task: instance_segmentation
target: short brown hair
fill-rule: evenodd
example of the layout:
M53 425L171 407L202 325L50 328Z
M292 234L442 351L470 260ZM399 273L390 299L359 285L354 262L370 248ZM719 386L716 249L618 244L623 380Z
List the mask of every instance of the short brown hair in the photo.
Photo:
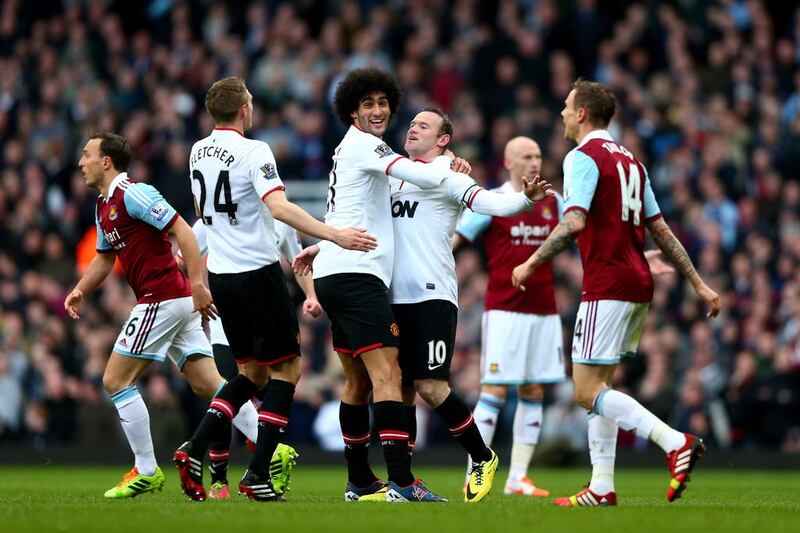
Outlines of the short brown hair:
M115 169L120 172L126 172L129 168L132 157L132 150L129 143L123 136L109 132L101 132L90 134L90 140L97 139L101 140L99 147L99 155L102 157L109 156Z
M443 110L436 106L425 107L421 112L430 112L440 116L442 120L442 124L441 128L439 132L439 136L445 135L450 135L452 139L454 130L452 122L450 118Z
M578 79L573 84L571 88L575 90L574 105L576 110L581 107L585 108L588 114L590 123L605 128L610 122L616 111L617 104L615 96L612 90L607 86L603 84L582 79Z
M207 110L215 122L219 124L232 122L236 117L240 108L247 103L247 89L243 78L237 77L226 77L214 83L208 91L205 100L205 105Z

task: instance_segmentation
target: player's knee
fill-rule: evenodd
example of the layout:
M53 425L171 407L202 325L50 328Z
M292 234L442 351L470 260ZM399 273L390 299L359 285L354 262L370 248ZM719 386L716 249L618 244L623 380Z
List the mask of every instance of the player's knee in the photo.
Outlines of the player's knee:
M396 362L393 364L388 364L381 368L380 371L370 372L369 376L372 383L373 390L379 393L385 393L395 391L399 391L401 388L401 372Z
M416 380L415 385L418 393L429 406L436 408L446 399L450 392L450 388L446 381L442 380L426 379Z
M488 394L502 400L505 400L507 396L507 387L504 385L482 385L481 390L481 394Z
M301 370L299 360L299 358L294 358L280 363L271 367L270 371L273 378L280 379L295 384L299 381L301 374Z
M110 395L115 394L115 393L132 384L133 383L123 377L107 373L103 374L103 386L106 392Z
M531 383L529 384L523 384L518 387L518 394L520 398L529 401L542 401L544 394L544 388L541 384L535 383Z
M344 391L344 395L349 398L356 398L366 402L372 389L372 385L367 375L359 373L346 373L345 378Z
M575 387L573 396L576 403L587 410L591 410L593 406L595 395L592 390Z

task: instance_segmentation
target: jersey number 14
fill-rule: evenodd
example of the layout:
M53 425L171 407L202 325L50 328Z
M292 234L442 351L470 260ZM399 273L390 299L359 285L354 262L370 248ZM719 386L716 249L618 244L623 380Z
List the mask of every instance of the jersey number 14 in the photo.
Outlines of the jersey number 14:
M224 170L219 173L214 194L214 208L216 212L227 214L230 225L237 225L238 223L236 216L238 204L232 201L231 189L229 178L229 171ZM192 179L197 180L200 188L199 208L204 225L212 225L212 216L205 216L206 186L203 174L197 170L192 170Z
M622 221L627 222L630 218L630 212L633 211L633 222L637 227L640 223L640 215L642 210L641 181L641 175L638 166L632 163L629 166L629 172L627 176L622 162L618 162L616 166L619 174L621 190L621 206L622 210L621 215Z

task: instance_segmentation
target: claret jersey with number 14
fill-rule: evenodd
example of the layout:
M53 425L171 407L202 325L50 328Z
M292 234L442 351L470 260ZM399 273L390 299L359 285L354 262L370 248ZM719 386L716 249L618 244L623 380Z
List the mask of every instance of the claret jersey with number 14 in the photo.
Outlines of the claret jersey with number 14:
M565 214L576 209L586 214L585 227L577 238L584 271L582 301L613 300L642 303L651 301L653 292L653 279L643 252L645 243L645 224L661 217L660 209L655 199L645 167L624 146L617 144L606 130L596 130L586 135L580 144L565 156L564 165Z
M214 274L247 272L279 261L280 256L278 249L273 217L263 200L271 193L285 188L277 170L275 159L268 145L261 141L248 139L236 130L227 128L215 128L209 136L195 143L191 150L189 163L192 192L206 227L209 253L207 267Z

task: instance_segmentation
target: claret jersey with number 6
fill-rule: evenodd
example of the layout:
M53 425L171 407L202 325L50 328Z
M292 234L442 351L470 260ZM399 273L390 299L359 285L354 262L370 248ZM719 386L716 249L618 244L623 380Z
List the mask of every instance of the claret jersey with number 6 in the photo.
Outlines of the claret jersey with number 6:
M567 154L563 163L565 200L564 214L577 209L587 214L585 228L577 237L584 271L582 301L617 300L642 303L651 301L653 292L653 279L643 252L645 243L645 224L661 217L660 209L655 199L645 167L623 146L616 143L606 130L595 130L587 135L577 147Z
M273 218L263 200L271 193L285 188L277 170L275 159L268 145L261 141L248 139L236 130L228 128L215 128L209 136L195 143L191 149L189 165L192 192L206 228L209 252L207 265L208 271L216 274L252 271L280 260Z

